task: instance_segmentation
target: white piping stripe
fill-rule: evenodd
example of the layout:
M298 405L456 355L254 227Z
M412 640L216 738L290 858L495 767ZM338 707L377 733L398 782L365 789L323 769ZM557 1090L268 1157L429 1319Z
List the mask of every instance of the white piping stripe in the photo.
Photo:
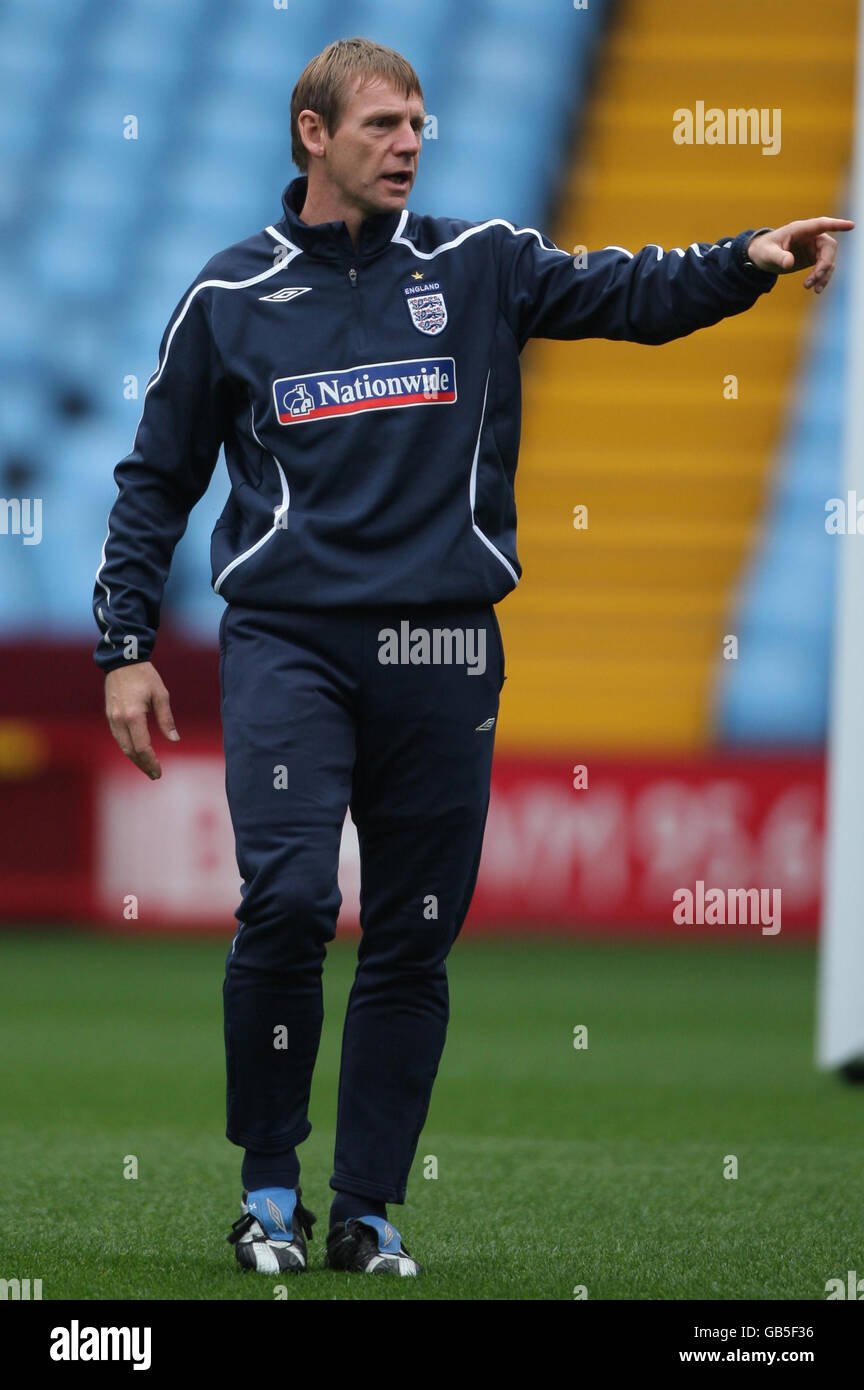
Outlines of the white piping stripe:
M201 289L209 287L232 289L246 288L269 278L281 271L297 256L302 253L302 249L284 238L274 227L268 226L265 230L278 241L291 249L292 253L261 274L239 282L216 280L202 281L191 290L171 329L166 345L164 358L149 380L142 399L142 411L136 429L132 447L133 452L144 413L144 407L150 389L160 378L166 364L175 333L195 296ZM110 517L102 550L100 564L95 577L95 583L102 586L110 611L110 591L100 577L106 562L105 552L110 533ZM103 635L108 644L113 646L108 636L109 623L106 623L106 631ZM283 499L288 489L283 475Z
M101 585L105 594L107 606L110 610L110 589L99 577L106 562L106 548L110 535L110 519L106 529L106 536L102 546L100 563L95 578L95 582ZM109 634L109 623L104 617L102 607L100 604L96 611L98 620L104 625L104 631L101 638L108 646L113 648L114 644L111 640Z
M570 253L555 247L547 247L540 232L533 228L517 228L506 219L494 219L468 228L453 240L442 245L430 252L422 252L406 237L400 235L407 213L407 209L391 241L406 246L419 258L432 259L443 252L458 246L468 238L494 226L504 226L515 235L534 235L543 249L552 250L569 257Z
M720 249L721 245L728 248L732 242L716 243L708 246L704 255L700 249L699 243L693 242L689 248L701 259L712 251ZM614 245L601 248L605 250L613 250L621 252L632 260L635 254L626 248ZM666 253L658 243L649 243L645 245L657 247L657 260L661 261ZM669 248L669 254L676 253L683 259L686 254L685 250L679 247Z
M272 224L265 229L273 238L282 244L290 248L294 254L280 263L280 268L286 264L298 254L302 254L302 249L283 236Z
M480 445L485 414L489 381L491 374L491 369L487 374L481 418L472 464L469 486L469 496L473 531L507 570L517 585L520 581L514 570L508 561L482 531L477 524L474 517L474 513L476 493L476 479Z
M298 255L302 253L301 248L294 246L292 255L285 258L263 273L239 282L232 282L221 280L210 280L199 282L189 293L181 311L171 328L163 361L148 383L144 397L145 401L149 391L161 376L167 361L174 335L184 318L193 299L201 289L212 287L216 288L237 289L249 287L269 278L278 273ZM268 228L284 245L293 246L291 242L285 242L273 229Z
M224 580L233 570L256 552L276 533L281 519L290 507L290 491L282 468L275 456L270 454L279 476L282 492L282 503L275 509L273 526L257 542L228 564L213 584L213 591L218 594ZM251 421L253 436L263 452L267 453L255 429L254 414L254 404L250 404Z
M554 245L550 247L546 245L542 234L534 228L517 228L505 219L492 219L467 229L453 240L444 244L430 252L422 252L406 237L401 235L408 217L408 210L405 209L392 239L392 242L407 246L417 258L432 259L442 252L458 246L468 237L494 226L504 226L515 235L533 235L544 250L552 250L569 257L570 253ZM618 251L632 260L636 254L628 249L617 245L607 245L600 249ZM656 243L646 243L657 248L657 261L662 260L666 254L663 247ZM670 248L682 258L687 254L681 247ZM694 241L691 248L702 258L698 245ZM719 249L721 244L715 242L708 250ZM730 240L721 245L727 248L732 244Z

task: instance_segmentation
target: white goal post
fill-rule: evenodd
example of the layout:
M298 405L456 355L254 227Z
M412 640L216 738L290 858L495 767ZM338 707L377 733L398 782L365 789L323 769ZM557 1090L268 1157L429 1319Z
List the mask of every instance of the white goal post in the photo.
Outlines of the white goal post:
M837 597L828 744L827 814L819 968L817 1065L832 1069L864 1056L864 534L858 534L854 514L847 517L846 534L833 537L838 548ZM845 385L844 485L840 496L853 492L864 501L864 16L859 5L856 108L851 213L856 229L842 240L840 254L850 257L851 290L848 311L847 371Z

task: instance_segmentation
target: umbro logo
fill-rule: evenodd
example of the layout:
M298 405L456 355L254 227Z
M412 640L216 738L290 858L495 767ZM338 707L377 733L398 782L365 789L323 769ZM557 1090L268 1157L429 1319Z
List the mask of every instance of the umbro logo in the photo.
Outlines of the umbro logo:
M261 301L282 302L287 302L311 290L311 287L286 287L272 294L258 297Z
M287 1229L283 1215L279 1207L268 1197L266 1201L267 1210L270 1217L277 1229L287 1234Z
M476 727L475 731L489 731L494 727L495 721L495 717L491 717Z

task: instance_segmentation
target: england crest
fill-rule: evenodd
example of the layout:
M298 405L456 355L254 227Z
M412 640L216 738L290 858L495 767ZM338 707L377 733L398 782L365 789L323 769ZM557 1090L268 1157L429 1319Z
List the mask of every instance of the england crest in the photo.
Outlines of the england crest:
M414 326L421 332L428 335L436 335L442 332L448 321L448 314L444 296L439 284L435 283L408 287L405 291L408 306Z

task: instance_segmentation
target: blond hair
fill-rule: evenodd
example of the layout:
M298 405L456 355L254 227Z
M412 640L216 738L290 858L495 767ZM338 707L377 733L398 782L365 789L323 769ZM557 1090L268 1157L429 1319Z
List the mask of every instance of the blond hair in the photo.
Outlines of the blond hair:
M306 109L314 111L321 117L330 136L334 134L340 124L354 79L359 75L366 82L376 78L386 80L407 97L414 95L423 96L418 76L410 63L396 51L362 38L353 38L334 41L309 62L295 85L291 100L291 122L292 160L302 173L308 173L309 156L300 136L298 119L300 112Z

